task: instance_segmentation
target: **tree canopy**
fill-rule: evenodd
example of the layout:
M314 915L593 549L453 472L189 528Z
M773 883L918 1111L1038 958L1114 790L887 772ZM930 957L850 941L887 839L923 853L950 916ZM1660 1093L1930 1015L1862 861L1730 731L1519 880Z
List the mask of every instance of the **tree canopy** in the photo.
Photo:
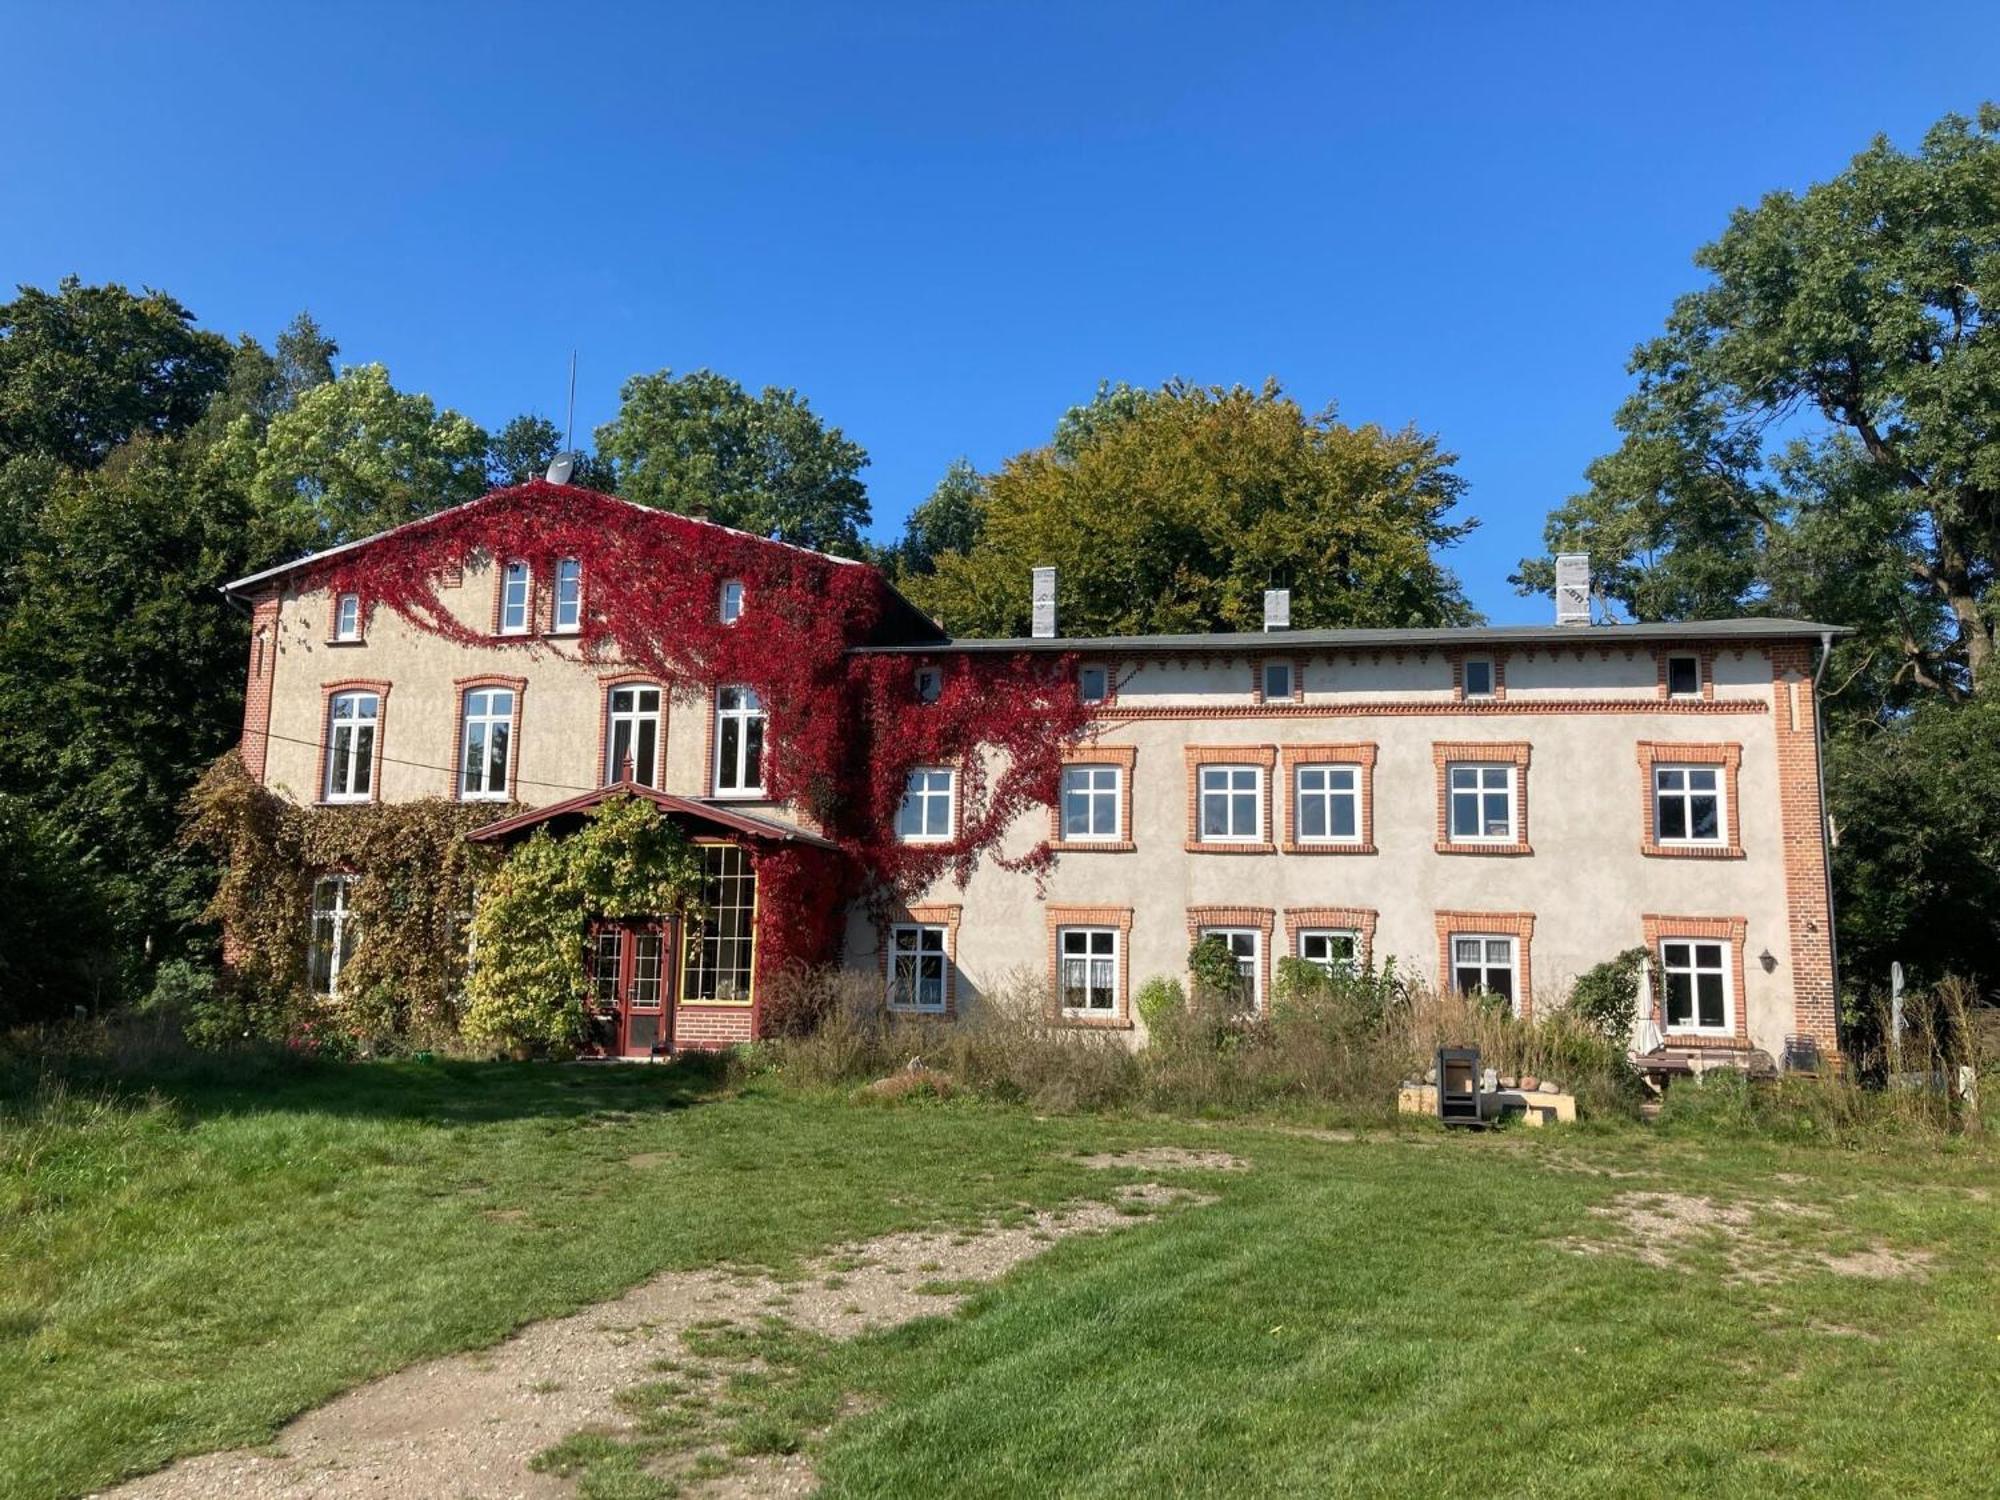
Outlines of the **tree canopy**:
M1664 332L1633 355L1638 388L1616 416L1623 443L1587 469L1588 488L1548 518L1549 550L1588 550L1598 582L1640 618L1696 618L1758 611L1806 615L1857 627L1837 674L1865 714L1935 695L1955 699L2000 683L2000 597L2000 342L1990 312L2000 294L2000 107L1986 105L1975 120L1945 116L1910 154L1879 138L1836 177L1799 193L1777 192L1736 213L1722 235L1695 256L1709 283L1675 301ZM1551 586L1548 560L1525 561L1517 582L1530 591Z
M870 521L869 501L858 472L868 464L867 454L838 428L827 426L794 389L767 387L754 397L735 381L705 369L679 376L666 370L632 377L623 384L619 415L596 431L597 452L614 466L618 492L624 499L709 519L757 534L847 556L862 555L861 529Z
M934 553L935 572L910 578L907 591L954 632L975 635L1026 634L1029 624L1031 567L1057 566L1059 622L1065 635L1260 629L1265 588L1291 588L1293 624L1304 627L1439 625L1473 619L1457 579L1433 555L1463 537L1476 523L1449 519L1464 485L1434 437L1340 423L1332 408L1309 415L1274 383L1257 392L1173 383L1152 392L1113 387L1063 419L1055 443L1016 456L949 503L969 508L969 548Z

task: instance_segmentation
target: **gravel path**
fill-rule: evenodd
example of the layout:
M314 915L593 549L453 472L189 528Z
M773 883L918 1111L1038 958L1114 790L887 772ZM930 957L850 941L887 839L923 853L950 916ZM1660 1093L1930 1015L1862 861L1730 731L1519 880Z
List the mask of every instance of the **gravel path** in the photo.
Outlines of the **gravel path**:
M623 1428L614 1395L652 1375L653 1362L680 1353L680 1333L695 1323L779 1315L809 1330L841 1338L951 1310L963 1298L917 1291L926 1284L994 1280L1062 1237L1129 1227L1151 1210L1204 1201L1187 1191L1145 1182L1122 1187L1113 1203L1078 1203L969 1233L904 1233L837 1248L809 1265L804 1280L784 1284L760 1274L715 1270L661 1274L613 1301L524 1328L498 1346L414 1365L344 1394L289 1424L268 1448L215 1453L188 1459L102 1494L124 1500L202 1500L212 1497L288 1500L555 1500L575 1493L570 1481L529 1471L532 1456L583 1427ZM801 1459L761 1461L712 1485L714 1495L802 1495L814 1486L810 1467Z

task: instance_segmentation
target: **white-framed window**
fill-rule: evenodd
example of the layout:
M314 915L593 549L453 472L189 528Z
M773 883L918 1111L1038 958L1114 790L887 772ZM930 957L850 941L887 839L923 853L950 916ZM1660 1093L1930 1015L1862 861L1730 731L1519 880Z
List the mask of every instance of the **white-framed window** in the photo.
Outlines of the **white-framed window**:
M1081 702L1093 704L1106 702L1109 697L1109 668L1103 664L1087 663L1079 666L1077 670L1078 695Z
M1468 698L1488 698L1495 695L1495 668L1491 658L1472 657L1464 660L1462 669L1464 696Z
M1226 944L1235 963L1236 977L1235 1007L1245 1013L1254 1013L1261 1009L1261 953L1262 931L1252 928L1204 927L1198 933L1199 940L1218 939Z
M948 958L946 927L915 923L893 925L889 961L889 1003L892 1008L942 1014L946 1007Z
M1516 995L1517 951L1515 937L1474 933L1456 934L1450 936L1452 963L1451 984L1454 991L1463 995L1489 994L1514 1002Z
M1293 697L1294 675L1293 663L1285 659L1270 659L1263 663L1261 672L1262 694L1265 703L1288 701Z
M1702 687L1701 661L1698 656L1691 654L1673 654L1667 658L1667 685L1669 697L1701 697Z
M612 784L628 776L641 785L658 785L658 755L661 737L661 690L653 685L635 684L612 687L608 697L606 784Z
M1729 1034L1733 1027L1733 1001L1730 978L1730 945L1727 941L1663 938L1659 946L1667 1030L1672 1031Z
M459 788L461 800L503 800L507 797L510 745L516 702L514 690L505 688L472 688L464 694L461 743L462 747Z
M908 774L905 793L897 814L896 829L898 838L905 842L942 842L952 837L955 772L949 768L917 768Z
M580 629L582 604L582 584L580 559L564 558L557 565L554 613L554 629L559 632L574 632Z
M1121 839L1122 768L1115 765L1068 765L1062 771L1061 836L1064 842L1113 841Z
M1654 769L1654 808L1656 841L1664 845L1720 845L1724 838L1725 815L1721 768L1713 765L1656 765Z
M727 685L718 689L716 722L715 795L757 796L763 793L762 759L766 717L758 694L745 685Z
M916 669L914 676L914 689L917 702L925 705L936 704L942 695L943 683L943 673L941 667L927 666Z
M349 692L333 695L328 708L328 746L324 798L327 802L357 802L369 800L372 792L372 779L380 719L380 697L374 692Z
M500 620L500 631L504 634L523 634L529 632L532 591L532 572L526 561L511 561L506 564L503 575Z
M1261 842L1263 826L1263 768L1252 765L1201 765L1198 788L1201 842Z
M1120 933L1116 928L1084 927L1060 927L1058 931L1059 984L1061 1008L1065 1015L1084 1017L1115 1017L1118 1008Z
M1517 841L1515 765L1496 763L1453 763L1448 766L1449 838L1452 843L1512 843Z
M359 641L362 637L361 624L361 602L358 594L344 593L336 599L334 639L341 642Z
M311 896L309 941L307 957L308 979L313 994L325 996L337 996L340 975L355 946L358 936L358 927L351 914L351 896L356 877L347 875L323 876L315 882Z
M744 609L745 587L741 580L730 579L723 582L719 588L718 606L719 618L723 624L733 624L741 618Z
M1350 764L1301 765L1295 771L1294 794L1295 838L1302 843L1359 843L1361 836L1360 767Z
M1297 957L1319 967L1327 973L1352 972L1358 968L1360 948L1360 934L1352 930L1334 929L1302 929L1297 936Z

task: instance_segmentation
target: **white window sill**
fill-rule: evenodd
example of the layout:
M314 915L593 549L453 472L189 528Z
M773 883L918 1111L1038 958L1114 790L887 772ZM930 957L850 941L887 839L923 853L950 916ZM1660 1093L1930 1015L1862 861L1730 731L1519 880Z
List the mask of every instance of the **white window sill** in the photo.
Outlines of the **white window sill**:
M711 795L712 800L752 802L751 801L769 800L764 789L760 787L752 789L716 789Z

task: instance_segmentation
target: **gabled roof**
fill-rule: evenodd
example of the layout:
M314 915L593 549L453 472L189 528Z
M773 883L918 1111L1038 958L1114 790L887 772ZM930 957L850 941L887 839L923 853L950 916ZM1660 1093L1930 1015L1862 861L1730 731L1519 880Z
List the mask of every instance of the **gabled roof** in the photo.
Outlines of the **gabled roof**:
M628 779L617 783L495 821L464 835L472 842L500 842L554 822L580 822L598 806L615 796L632 796L650 802L665 815L687 819L716 829L774 842L799 842L830 849L838 847L824 837L780 820L748 812L714 800L691 798L665 793Z

